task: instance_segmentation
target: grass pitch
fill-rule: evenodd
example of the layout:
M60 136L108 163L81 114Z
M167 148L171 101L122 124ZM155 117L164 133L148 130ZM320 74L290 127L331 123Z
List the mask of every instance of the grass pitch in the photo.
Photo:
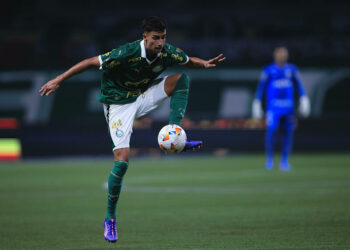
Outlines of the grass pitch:
M25 161L18 163L0 163L0 249L211 249L350 249L350 154L315 154L313 155L293 155L291 161L294 167L290 173L281 172L276 169L267 173L263 167L264 159L263 155L232 156L223 158L205 157L188 157L131 159L125 179L118 210L118 225L119 241L115 244L107 243L103 238L103 220L105 215L106 191L103 187L112 166L112 160L93 160Z

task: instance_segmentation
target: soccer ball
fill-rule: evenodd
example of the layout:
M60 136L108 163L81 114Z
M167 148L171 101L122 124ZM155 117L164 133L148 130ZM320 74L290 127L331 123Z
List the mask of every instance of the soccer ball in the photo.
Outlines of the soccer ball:
M160 147L165 153L169 153L172 154L181 152L184 148L186 144L187 138L185 131L179 126L174 124L170 124L163 127L160 131L158 135L158 142Z

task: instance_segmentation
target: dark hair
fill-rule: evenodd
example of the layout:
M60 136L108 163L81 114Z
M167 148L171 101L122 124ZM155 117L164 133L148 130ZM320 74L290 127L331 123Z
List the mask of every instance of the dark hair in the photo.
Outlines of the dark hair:
M156 16L150 16L152 17L145 18L142 22L142 26L143 32L149 32L153 31L162 32L166 30L167 29L167 25L165 20L163 18Z

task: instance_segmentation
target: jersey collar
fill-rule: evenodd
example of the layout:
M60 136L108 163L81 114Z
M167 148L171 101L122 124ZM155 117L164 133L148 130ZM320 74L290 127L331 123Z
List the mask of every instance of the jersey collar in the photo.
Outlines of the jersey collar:
M146 56L146 52L144 42L144 41L143 39L140 43L141 49L141 57L146 59L146 60L148 64L152 64L160 55L161 57L161 52L159 52L154 60L150 61Z
M285 68L287 66L288 62L285 62L282 66L278 65L275 61L274 63L274 66L280 69Z

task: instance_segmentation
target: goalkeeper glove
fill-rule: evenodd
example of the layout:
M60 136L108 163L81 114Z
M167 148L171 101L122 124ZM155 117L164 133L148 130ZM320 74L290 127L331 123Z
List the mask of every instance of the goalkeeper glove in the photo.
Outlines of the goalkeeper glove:
M309 116L310 112L310 102L308 97L306 96L301 96L299 100L299 112L302 116L306 118L307 117Z
M256 98L253 102L252 109L252 115L254 119L261 119L263 116L263 111L261 105L261 101L257 99Z

